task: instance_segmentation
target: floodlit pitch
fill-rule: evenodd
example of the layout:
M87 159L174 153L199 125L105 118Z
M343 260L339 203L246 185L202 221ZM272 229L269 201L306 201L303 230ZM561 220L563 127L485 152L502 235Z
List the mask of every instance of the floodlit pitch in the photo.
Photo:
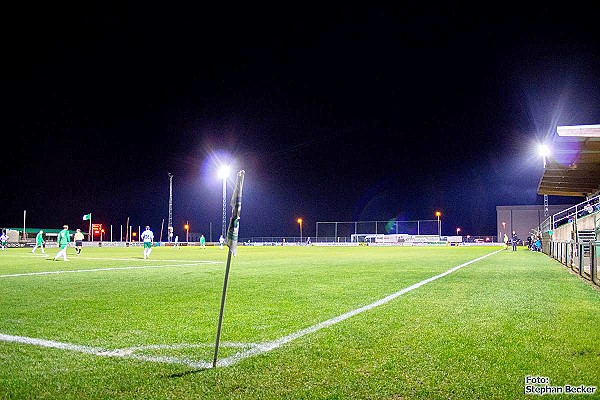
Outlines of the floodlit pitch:
M240 247L232 265L218 369L210 368L227 250L212 246L202 251L198 248L156 247L151 259L143 260L139 248L87 248L82 256L69 255L71 263L52 262L25 249L11 249L0 257L0 357L4 366L0 372L0 391L13 397L33 397L42 392L51 398L87 397L92 398L138 397L140 391L152 391L152 397L203 398L366 397L447 398L449 393L511 399L523 393L523 377L536 374L551 377L553 384L598 386L599 323L600 295L542 254L523 251L514 253L488 247ZM542 360L552 357L559 361L551 366ZM573 367L585 372L572 376ZM475 376L483 369L486 376Z

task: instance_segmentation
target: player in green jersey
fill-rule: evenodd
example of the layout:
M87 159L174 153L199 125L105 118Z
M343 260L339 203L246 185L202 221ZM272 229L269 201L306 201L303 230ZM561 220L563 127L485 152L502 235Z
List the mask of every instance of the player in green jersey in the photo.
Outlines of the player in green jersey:
M35 253L35 251L39 246L41 249L41 253L44 254L45 254L44 248L45 246L45 242L43 238L43 230L40 230L36 236L36 243L32 251L32 253Z
M68 227L68 225L64 225L62 230L59 233L57 239L57 244L60 250L54 257L54 261L58 260L58 258L62 256L64 261L69 261L67 258L66 251L70 241L70 237Z

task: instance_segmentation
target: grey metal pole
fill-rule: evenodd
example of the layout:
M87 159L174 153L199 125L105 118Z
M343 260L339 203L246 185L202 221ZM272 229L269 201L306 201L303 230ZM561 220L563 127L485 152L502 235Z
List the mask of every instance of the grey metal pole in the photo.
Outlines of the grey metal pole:
M232 253L230 248L228 251L228 255L226 268L223 288L220 309L217 331L215 347L213 361L213 368L216 368L217 362L220 339L224 310L226 295L229 272L230 271L231 255Z
M223 183L222 210L222 230L221 234L224 238L225 237L226 227L226 177L224 177L223 179Z
M172 211L172 186L173 174L169 173L168 174L170 186L169 193L169 205L168 226L168 242L171 242L173 233ZM162 235L162 227L161 229L161 237Z

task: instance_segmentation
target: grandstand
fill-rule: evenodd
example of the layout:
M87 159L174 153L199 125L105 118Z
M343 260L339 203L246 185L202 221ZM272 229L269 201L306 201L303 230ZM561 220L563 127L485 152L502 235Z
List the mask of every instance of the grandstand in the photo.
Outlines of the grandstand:
M598 275L598 256L600 248L598 237L600 226L600 125L583 125L581 126L558 126L557 131L558 136L552 145L553 149L548 157L538 188L538 194L546 196L550 195L567 196L585 199L577 204L550 215L535 229L542 239L542 251L570 268L583 277L600 286Z

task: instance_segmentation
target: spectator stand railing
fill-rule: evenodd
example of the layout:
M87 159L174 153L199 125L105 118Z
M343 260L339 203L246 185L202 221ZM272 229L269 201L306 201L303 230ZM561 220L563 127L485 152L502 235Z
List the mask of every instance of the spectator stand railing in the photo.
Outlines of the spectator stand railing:
M570 241L554 242L550 242L550 250L548 255L576 273L581 277L591 282L596 285L600 286L598 258L600 254L600 242L596 241L582 242ZM589 252L587 249L589 246Z

